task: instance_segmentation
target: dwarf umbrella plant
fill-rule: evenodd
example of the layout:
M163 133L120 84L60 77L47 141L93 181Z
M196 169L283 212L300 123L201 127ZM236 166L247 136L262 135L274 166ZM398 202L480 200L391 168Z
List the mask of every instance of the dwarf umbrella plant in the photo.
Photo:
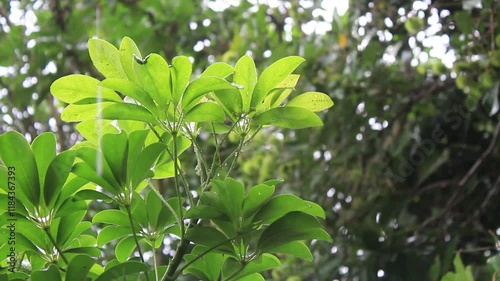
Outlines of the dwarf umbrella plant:
M104 77L102 81L78 74L63 77L52 83L51 92L57 99L67 104L61 116L64 121L77 123L76 128L85 140L66 151L57 153L54 133L40 134L30 144L19 132L11 131L0 136L0 185L1 265L0 280L70 281L149 280L178 280L181 276L192 275L199 280L264 280L261 273L281 265L279 257L289 254L312 262L312 255L305 241L312 239L332 241L320 223L326 215L319 205L289 194L275 195L275 187L281 180L271 180L249 187L230 176L241 150L263 127L272 126L296 129L323 125L316 113L334 105L327 95L317 92L308 92L289 98L300 77L292 72L305 60L296 56L286 57L273 63L258 76L252 57L245 55L233 66L220 62L212 64L198 78L192 78L192 65L188 57L178 56L168 62L158 54L142 55L134 42L125 36L118 49L106 41L91 38L88 45L93 64ZM175 254L164 264L157 264L157 250L176 245ZM92 201L104 202L110 207L95 214L90 221L85 217ZM173 196L168 197L155 187L154 180L169 178ZM221 147L228 142L230 133L239 143L231 154L221 154ZM183 153L191 153L198 163L196 167L185 167L178 157ZM199 179L194 186L186 177L186 169L195 169ZM204 133L213 144L209 152L204 150L199 135ZM165 241L176 242L166 246Z

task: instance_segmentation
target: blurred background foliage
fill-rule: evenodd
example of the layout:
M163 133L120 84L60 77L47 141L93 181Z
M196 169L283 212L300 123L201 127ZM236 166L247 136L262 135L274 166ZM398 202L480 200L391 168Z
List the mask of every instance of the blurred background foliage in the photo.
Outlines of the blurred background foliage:
M499 134L500 4L498 0L358 0L289 1L281 0L109 0L59 0L13 1L1 0L0 7L0 131L17 130L30 139L45 131L57 132L60 149L67 149L80 140L72 125L62 122L59 115L64 105L49 94L49 85L58 78L71 73L82 73L101 78L91 64L86 45L88 38L99 37L118 45L122 36L131 36L145 53L157 52L171 59L177 54L191 57L197 74L216 60L232 63L246 52L254 58L259 69L286 55L300 55L307 59L297 91L319 91L327 93L335 100L335 107L322 115L325 127L298 131L277 129L265 130L241 156L235 175L251 185L270 178L285 178L281 191L294 193L321 204L327 212L326 226L335 244L313 243L315 264L293 259L267 276L272 280L436 280L452 269L455 253L459 251L465 264L473 264L475 280L492 280L493 256L498 255L500 230L500 155ZM184 167L195 167L194 159L184 159ZM169 193L169 182L160 182L163 192ZM168 244L163 254L169 255Z

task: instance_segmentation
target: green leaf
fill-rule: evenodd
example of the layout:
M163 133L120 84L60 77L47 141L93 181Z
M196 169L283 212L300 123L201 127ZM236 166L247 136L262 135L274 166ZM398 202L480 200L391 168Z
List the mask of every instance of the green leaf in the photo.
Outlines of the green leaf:
M211 206L203 205L192 206L187 212L186 211L185 218L195 218L199 219L214 218L219 218L223 216L224 215L222 212Z
M322 240L331 242L333 240L330 236L322 227L318 220L313 216L300 212L292 212L287 214L273 223L267 228L264 231L260 237L258 243L258 247L262 252L267 252L274 248L297 240L314 239Z
M277 89L291 89L295 88L297 84L300 77L300 75L298 74L291 74L289 75L277 85L274 87Z
M95 281L104 281L123 280L124 277L131 274L142 272L147 272L149 269L147 265L143 263L135 261L128 261L126 262L117 264L117 265L105 270Z
M55 133L47 132L36 137L31 144L31 148L36 162L39 178L39 182L41 186L43 186L48 168L51 162L56 156L56 138L54 134Z
M116 104L115 102L100 102L102 103L84 104L71 104L66 107L63 111L61 115L61 119L68 122L76 122L90 119L95 120L99 114L102 110L108 106Z
M0 135L0 158L6 167L14 167L15 173L16 192L18 197L24 204L28 206L31 204L38 207L40 196L40 185L36 161L32 151L26 139L18 131L10 131Z
M101 200L107 203L109 203L113 202L113 199L105 194L102 194L104 193L93 190L81 190L74 195L74 197L80 200Z
M34 271L31 275L31 281L48 281L46 280L54 281L58 281L62 280L60 272L55 265L50 265L47 269L38 271Z
M234 73L234 68L230 65L226 63L222 62L217 62L207 67L203 73L202 72L201 76L213 76L217 77L226 78L230 75Z
M223 182L216 180L212 181L212 186L224 204L227 214L235 225L239 223L242 212L243 203L245 196L244 188L242 183L231 178L226 178Z
M129 134L128 149L128 157L126 162L127 164L127 177L126 183L132 182L131 181L135 167L137 164L137 159L139 156L144 145L146 139L150 131L151 130L134 130Z
M118 261L123 263L124 262L128 259L133 252L136 247L136 244L133 236L130 236L123 239L119 242L118 243L115 248L115 255Z
M229 117L236 117L242 110L242 97L240 91L237 89L229 89L227 90L214 91L213 97L216 101L225 111Z
M104 160L108 163L116 181L121 186L125 185L127 164L128 142L127 133L123 131L118 134L107 134L103 135L100 142L101 144L101 149L103 152Z
M140 83L135 72L135 66L134 55L139 58L142 58L141 54L139 49L135 43L132 39L128 37L124 37L121 42L119 50L120 61L125 74L129 80L135 83Z
M212 247L216 245L222 244L225 242L229 243L231 241L222 233L214 228L203 226L197 226L187 230L186 235L186 239L190 240L196 244L208 247Z
M160 155L164 152L166 148L163 143L153 143L142 150L141 154L136 159L137 162L133 171L131 175L131 182L133 188L137 188L142 181L147 178L153 176L153 173L151 172L151 168L154 164Z
M79 177L94 183L98 185L115 195L119 193L122 190L115 184L111 184L104 178L99 174L98 174L94 168L86 163L81 162L77 163L73 166L72 172Z
M111 192L116 191L121 191L123 187L116 180L110 167L105 158L101 152L92 147L82 147L77 150L77 156L84 161L75 164L72 171L75 174L83 178L93 182L97 184Z
M312 202L307 201L300 198L294 195L289 194L277 195L279 196L274 197L265 204L258 212L255 217L255 220L260 220L264 224L270 224L290 212L297 211L304 212L304 213L319 217L324 219L325 215L324 210L318 205Z
M273 194L275 189L274 186L270 186L265 184L260 184L251 188L248 192L243 203L243 216L248 217L254 214Z
M69 263L67 269L66 276L66 280L77 281L84 281L88 280L87 276L91 268L96 261L90 257L86 255L76 255Z
M76 125L76 128L78 131L86 140L95 145L97 145L100 137L104 134L109 133L118 133L119 131L115 126L111 125L112 120L94 119L89 119L81 122Z
M176 106L178 104L189 82L191 76L192 70L192 66L191 62L188 57L184 56L178 56L173 58L172 63L173 68L171 73L172 75L173 101Z
M137 84L127 80L121 79L116 79L112 78L110 79L106 79L100 82L100 86L116 91L131 98L135 100L150 111L150 112L154 114L158 111L155 104L153 100L144 89L137 85Z
M294 241L269 249L268 251L272 253L288 254L291 255L301 258L309 262L313 262L313 257L311 252L307 246L301 241Z
M159 216L164 206L161 200L156 193L150 190L149 190L146 196L145 205L147 206L146 210L149 224L150 224L153 229L157 229L157 225Z
M80 223L85 215L86 211L77 211L56 219L60 222L56 230L55 225L51 225L51 229L56 235L56 240L60 245L64 245L77 235L78 235L83 231L90 227L90 222Z
M166 109L170 103L171 99L171 75L168 63L158 54L149 54L144 60L142 64L136 62L135 67L135 71L145 90L161 109Z
M214 91L222 90L227 89L234 89L235 85L222 78L216 77L208 77L202 76L195 80L190 83L187 88L182 99L183 111L187 112L195 105L204 94Z
M97 240L97 244L100 248L101 247L110 242L116 239L123 237L127 235L131 235L132 233L130 226L123 226L109 225L105 227L98 233Z
M295 56L290 56L281 59L277 61L264 70L260 76L254 89L252 97L250 106L255 107L262 102L269 92L290 75L305 59L301 57Z
M127 79L127 75L125 73L120 60L120 55L118 49L111 44L104 40L100 39L93 38L88 41L89 54L94 65L101 74L107 78L116 78Z
M93 223L103 223L121 226L125 226L130 227L130 222L128 217L126 213L123 212L118 210L108 209L109 210L105 210L101 211L94 216L92 220ZM136 225L133 226L136 227Z
M116 120L130 120L143 121L152 124L157 124L158 122L153 114L149 111L143 107L138 105L126 103L115 103L117 104L112 104L103 109L99 114L99 118L105 119Z
M252 98L252 94L254 89L257 82L257 74L255 64L252 58L247 55L245 55L236 62L235 69L233 80L233 82L243 87L239 90L241 94L243 110L248 112L250 107L250 102Z
M55 202L61 191L72 169L73 163L75 159L75 151L69 150L61 153L55 157L48 167L45 178L43 191L44 193L44 198L46 206L50 207L54 206Z
M185 115L184 120L186 122L217 122L221 123L225 121L225 116L224 112L218 104L211 102L203 102L196 105Z
M58 99L66 103L74 103L84 99L97 98L101 99L103 101L111 101L122 102L120 96L113 91L109 89L99 86L99 80L91 77L79 74L74 74L62 77L53 82L50 88L50 92Z
M255 259L249 263L245 265L243 269L230 280L239 280L244 277L253 274L261 272L277 267L281 266L281 263L278 258L270 254L265 253L261 256ZM227 259L224 265L223 270L223 276L227 277L232 274L235 270L237 270L242 266L236 260L232 259ZM256 280L254 279L248 279L251 280Z
M322 120L314 113L306 109L297 107L280 107L276 108L273 108L255 116L254 119L255 122L260 125L272 125L285 128L296 129L311 127L322 126L323 124Z
M293 107L298 107L306 109L313 112L318 112L329 108L333 106L333 102L329 96L323 93L317 92L306 92L296 97L288 102L286 106Z

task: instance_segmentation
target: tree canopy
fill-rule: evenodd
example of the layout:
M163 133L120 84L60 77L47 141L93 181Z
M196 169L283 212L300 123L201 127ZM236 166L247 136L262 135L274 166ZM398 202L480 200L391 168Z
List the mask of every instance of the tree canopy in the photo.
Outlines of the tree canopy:
M286 182L278 187L278 192L291 192L322 206L326 213L325 226L334 243L313 241L314 264L292 258L282 267L269 273L269 280L440 280L448 271L458 270L455 255L458 250L465 264L473 264L474 280L491 280L493 271L499 269L500 203L499 91L500 83L500 4L498 0L350 1L346 12L332 9L334 0L268 1L249 0L233 1L183 1L117 0L111 1L49 0L25 1L0 1L0 108L2 113L0 132L17 130L29 140L48 131L57 132L57 150L64 150L82 140L74 126L61 120L61 113L65 103L51 94L50 87L55 80L68 74L83 74L102 79L88 54L88 38L103 38L117 47L124 36L132 38L144 53L158 53L169 59L179 55L186 56L193 64L193 75L200 75L214 60L233 64L246 53L253 58L259 73L278 59L295 54L306 59L299 68L301 75L298 92L321 92L329 95L336 105L327 112L320 113L324 127L299 130L276 128L264 129L249 146L244 147L235 168L237 176L251 186L272 178L284 178ZM235 136L222 152L228 154L239 143ZM164 193L169 193L167 181L160 181ZM182 159L194 166L197 159Z

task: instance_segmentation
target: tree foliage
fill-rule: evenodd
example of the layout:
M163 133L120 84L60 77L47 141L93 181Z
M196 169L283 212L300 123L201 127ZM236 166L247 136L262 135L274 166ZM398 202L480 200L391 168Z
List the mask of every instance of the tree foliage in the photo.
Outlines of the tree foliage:
M312 253L321 259L313 265L292 259L269 276L274 279L349 280L439 280L455 267L455 273L468 271L457 266L455 251L460 250L464 264L485 265L471 268L475 280L491 280L492 273L497 269L499 223L497 198L500 190L498 137L500 130L498 115L499 67L499 4L497 0L468 1L352 1L346 14L331 13L321 1L270 1L268 5L257 1L242 1L238 4L216 4L222 1L145 1L111 1L105 5L97 1L13 1L1 5L2 29L0 51L1 76L2 130L16 129L32 140L50 130L57 132L57 142L64 151L82 139L75 129L58 118L63 104L75 102L50 96L50 84L58 78L70 74L84 74L98 79L84 83L96 83L103 78L92 65L86 50L88 37L97 36L118 47L123 36L133 38L145 53L156 52L167 58L182 55L193 61L192 70L194 75L231 72L225 63L240 70L246 81L256 81L257 76L245 70L251 55L257 69L263 69L279 59L294 54L306 59L298 68L302 75L297 85L281 88L264 104L302 99L289 92L293 87L320 101L305 108L312 111L323 102L314 92L326 92L335 102L335 108L319 115L324 127L295 131L301 122L281 123L279 116L296 116L295 110L281 109L261 114L279 128L267 128L242 150L232 169L248 186L255 186L271 178L286 178L278 192L292 192L307 200L317 202L326 210L327 230L334 239L333 245L316 242ZM240 100L235 97L222 104L218 102L240 88L215 93L209 98L219 104L223 113L252 107L252 99ZM131 70L123 69L99 83L107 89L125 91L128 97L138 93L134 88L118 89L114 79L120 79ZM185 118L216 120L223 115L206 104ZM150 106L147 111L128 110L139 119L155 117L156 100L152 97L139 103ZM225 158L237 147L240 140L236 134L230 134L218 153ZM93 123L82 121L76 127L88 141L98 142ZM159 180L158 186L166 195L172 180ZM180 156L184 164L195 166L196 160ZM114 118L120 110L111 108L105 113ZM142 58L132 45L124 48ZM20 21L8 15L16 13L24 15ZM103 131L114 129L103 120ZM190 181L197 176L194 171L186 176ZM212 263L200 259L200 268ZM200 148L208 147L200 135ZM241 85L236 74L231 82ZM297 83L291 75L289 83Z

